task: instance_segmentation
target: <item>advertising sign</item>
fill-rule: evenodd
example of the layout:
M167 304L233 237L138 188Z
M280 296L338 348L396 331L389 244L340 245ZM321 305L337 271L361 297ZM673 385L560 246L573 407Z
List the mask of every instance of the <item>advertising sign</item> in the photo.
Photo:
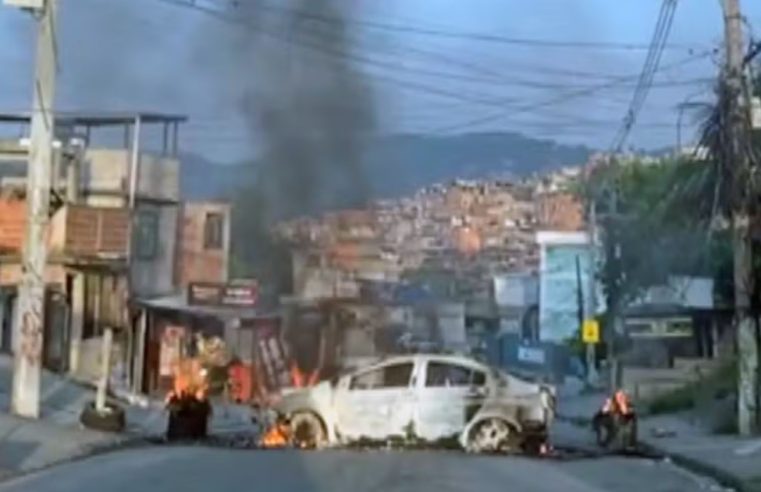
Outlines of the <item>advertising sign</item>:
M234 307L253 307L257 305L259 289L257 283L243 284L199 283L190 283L188 287L188 302L192 305L219 306Z

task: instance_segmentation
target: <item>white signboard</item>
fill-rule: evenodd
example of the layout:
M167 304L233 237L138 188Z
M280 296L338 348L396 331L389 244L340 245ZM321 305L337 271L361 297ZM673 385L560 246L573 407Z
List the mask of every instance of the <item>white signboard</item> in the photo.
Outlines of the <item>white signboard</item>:
M545 363L545 354L544 350L540 348L532 347L518 346L518 361L542 365Z

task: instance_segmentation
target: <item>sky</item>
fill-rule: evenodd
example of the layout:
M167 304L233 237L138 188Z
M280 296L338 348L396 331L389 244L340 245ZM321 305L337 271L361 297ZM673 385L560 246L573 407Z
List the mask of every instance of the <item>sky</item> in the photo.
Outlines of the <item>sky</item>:
M353 44L349 50L356 69L372 84L379 133L413 132L439 134L479 131L517 131L530 136L607 149L627 109L662 2L658 0L343 0ZM257 73L267 66L249 66L239 52L240 29L252 29L252 18L240 23L227 23L196 10L171 5L161 0L60 0L59 52L60 67L56 105L59 110L120 111L156 111L189 115L190 120L182 132L182 148L224 163L254 156L261 143L241 116L241 93L257 83ZM658 76L627 144L641 148L658 148L675 145L679 102L711 101L711 86L720 56L710 52L720 47L722 22L719 0L680 0L662 66L666 67ZM28 14L0 5L0 66L11 68L0 73L0 111L21 111L30 107L34 26ZM329 56L281 33L271 40L305 52L298 59ZM753 27L761 30L761 2L746 0L742 4L751 36ZM634 44L637 49L609 49L582 43ZM693 116L684 115L685 141L694 134ZM286 0L236 0L261 2L288 9ZM199 0L209 8L224 8L225 0ZM564 46L513 42L517 39L559 42ZM315 36L323 36L332 26L316 23Z

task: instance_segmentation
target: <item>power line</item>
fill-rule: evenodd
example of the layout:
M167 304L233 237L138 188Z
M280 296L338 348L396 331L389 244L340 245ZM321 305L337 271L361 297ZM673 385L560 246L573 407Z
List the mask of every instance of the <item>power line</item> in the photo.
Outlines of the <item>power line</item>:
M630 80L630 77L622 77L611 81L585 89L576 91L570 91L537 103L528 104L515 107L509 112L510 108L503 108L496 112L483 116L469 120L463 123L438 128L434 131L440 133L445 133L458 131L479 125L490 123L506 117L566 102L570 100L588 96L615 86L623 80ZM697 60L709 57L713 52L713 50L703 53L691 56L660 69L661 71L678 67Z
M365 64L370 67L399 71L416 72L405 66L378 60L359 54L348 52L342 49L335 49L313 40L285 38L281 32L269 31L242 18L232 18L217 9L200 4L192 0L156 0L165 3L196 10L212 16L225 23L236 24L275 38L279 41L298 45L315 51L321 54ZM437 96L490 106L509 104L516 101L514 99L486 97L464 93L460 91L455 92L416 81L411 81L388 75L374 73L373 77L378 81L391 83L403 89L411 90ZM545 89L560 89L568 87L561 84L549 84L535 81L523 80L503 81L530 88ZM580 87L582 91L596 91L600 89L609 88L627 82L637 76L629 76L612 79L614 83L610 84ZM663 87L683 85L692 85L705 82L702 78L687 81L671 82L664 82ZM418 74L443 77L461 77L460 75L448 73L417 70Z
M398 33L452 39L502 44L552 48L567 48L644 51L649 49L649 45L638 43L622 43L598 41L554 40L510 37L501 35L472 32L461 32L449 30L429 28L414 25L372 21L364 19L352 18L341 19L322 14L272 5L261 2L257 2L255 9L277 13L281 15L293 16L329 25L342 25L348 23L370 29ZM239 9L241 4L239 0L224 0L224 4L231 9ZM670 45L669 49L688 50L694 49L696 46L678 45ZM193 4L197 4L195 0L187 0Z
M677 0L663 0L661 9L646 60L633 95L631 103L620 128L611 145L611 149L615 152L620 152L637 119L646 99L659 66L663 51L669 36L677 5Z

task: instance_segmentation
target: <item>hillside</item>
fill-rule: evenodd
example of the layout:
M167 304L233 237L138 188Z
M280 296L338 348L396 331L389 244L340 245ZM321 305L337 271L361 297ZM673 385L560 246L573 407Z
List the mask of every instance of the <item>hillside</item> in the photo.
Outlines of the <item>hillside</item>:
M550 140L537 140L514 133L475 133L451 136L399 135L384 137L368 145L363 166L375 197L392 197L408 194L424 186L457 178L522 177L535 173L542 173L568 165L584 164L592 150L586 147L560 144ZM255 173L255 164L217 164L195 155L183 155L182 190L184 196L189 199L229 198L237 187L244 186Z

